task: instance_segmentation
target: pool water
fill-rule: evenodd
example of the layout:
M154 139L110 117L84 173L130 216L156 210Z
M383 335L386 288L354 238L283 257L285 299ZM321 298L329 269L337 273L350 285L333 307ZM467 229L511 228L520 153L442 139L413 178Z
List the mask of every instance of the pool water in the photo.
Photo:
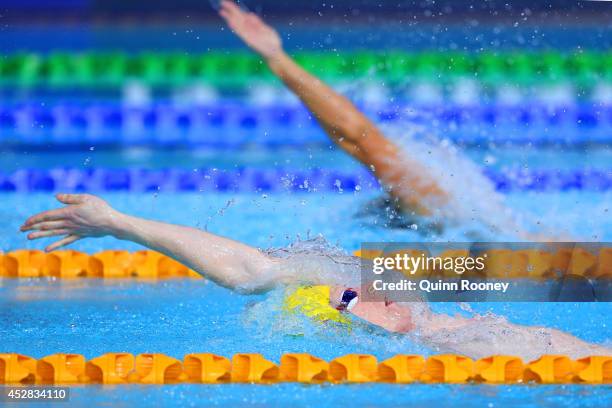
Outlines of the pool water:
M396 225L386 212L373 210L372 202L383 196L379 189L364 187L360 189L309 190L305 192L288 189L272 192L255 190L182 192L160 190L146 193L129 191L121 192L95 191L121 211L148 218L198 227L262 248L285 246L299 238L320 236L348 251L356 250L363 241L472 241L476 230L481 240L506 241L520 240L511 230L492 233L480 224L488 219L495 220L498 214L483 212L469 225L451 225L443 231L433 231L422 228L387 228ZM125 151L101 150L62 152L8 152L0 155L0 166L7 174L22 168L46 169L61 168L89 169L136 168L158 169L175 168L190 170L204 167L225 170L237 169L338 170L350 173L363 172L362 166L337 149L311 147L303 150L289 149L221 152L208 150L171 150L166 152L144 149L134 149ZM612 190L583 189L511 190L502 197L525 230L548 235L553 239L568 239L578 241L612 241L612 218L610 214ZM486 168L495 171L506 169L556 170L589 168L610 173L612 149L602 146L587 148L525 148L463 149L460 154L476 164L475 171ZM57 206L51 192L33 193L1 193L0 214L5 221L0 226L0 250L6 251L21 248L41 248L46 241L29 242L21 235L15 233L23 221L34 213ZM108 248L136 249L136 245L105 238L77 242L73 248L92 252ZM488 201L489 181L483 178L475 180L484 184L456 190L462 202ZM467 173L471 168L454 167L451 171ZM467 174L459 178L471 179Z
M0 320L2 349L37 357L58 352L82 353L88 358L112 351L165 353L178 358L193 352L211 352L230 357L235 352L259 352L276 363L284 352L308 352L328 360L350 352L370 353L382 360L398 353L431 354L437 352L401 336L389 335L359 323L350 335L312 325L307 319L287 322L281 310L282 294L276 291L266 295L242 296L205 281L172 281L152 283L91 280L58 282L43 280L0 280ZM216 192L169 193L101 192L101 196L122 211L169 222L194 226L262 248L282 247L296 241L320 237L349 253L365 241L471 240L473 227L456 226L434 233L420 229L390 228L385 214L363 210L382 193L366 189L359 191L324 191L304 193ZM310 386L287 384L263 386L239 385L204 386L183 384L169 386L75 387L70 398L76 406L99 404L169 406L236 406L247 405L340 406L353 399L363 406L429 406L455 400L465 407L538 404L543 407L576 404L601 408L609 403L610 386L555 386L417 385L396 386L383 384ZM41 153L10 153L3 161L18 167L50 168L59 166L142 167L190 167L203 165L229 169L237 165L252 167L311 167L357 169L358 165L336 150L314 149L308 155L294 151L216 154L208 152L77 152L52 155ZM612 241L612 219L609 215L610 191L573 190L538 192L513 191L504 196L507 204L530 230L543 229L582 240ZM585 340L611 346L612 330L607 323L612 307L607 303L470 303L472 313L493 313L507 316L510 321L530 325L543 325L567 331ZM31 213L57 206L51 193L1 193L0 198L0 249L6 251L22 248L41 248L47 241L29 242L16 230ZM518 165L545 168L579 168L589 156L592 168L608 169L610 150L600 150L496 152L494 166ZM73 248L91 253L109 248L137 250L137 245L108 238L78 241ZM467 314L466 308L455 304L437 304L432 307L439 312ZM482 228L483 237L492 240L517 240L511 232L492 234ZM475 149L466 153L480 164L493 153Z
M308 352L328 360L348 352L369 353L383 359L398 353L432 354L436 352L399 336L391 336L358 324L351 334L312 327L308 321L302 320L288 327L284 326L277 292L266 296L241 296L203 281L179 281L158 283L108 282L94 280L73 282L4 281L0 287L0 324L3 329L2 342L4 348L37 357L57 352L77 352L91 358L109 351L144 352L161 352L179 358L188 353L205 351L227 356L237 352L259 352L276 363L283 352ZM241 406L245 404L311 406L315 400L319 406L336 406L344 401L357 398L362 406L425 406L459 398L463 407L495 406L499 403L527 406L537 399L539 407L555 407L579 400L580 406L603 407L609 400L610 386L559 386L427 385L306 385L290 384L268 385L184 385L158 386L92 386L72 388L71 401L76 406L102 404L168 406ZM598 304L498 304L472 304L474 311L481 313L489 311L510 316L510 320L524 324L553 326L596 342L609 342L610 330L605 324L611 308ZM456 304L437 304L434 308L441 312L464 313Z
M289 54L305 53L301 63L354 102L413 155L416 140L440 139L461 143L459 156L471 159L474 165L453 158L437 144L420 147L419 153L443 172L459 203L475 212L441 230L428 229L424 220L403 218L378 206L383 191L374 183L360 183L364 168L331 144L307 112L259 66L259 62L213 13L208 2L120 2L9 0L2 11L0 74L0 252L47 246L52 240L29 241L17 229L31 214L59 206L52 195L60 184L51 177L100 172L101 178L133 169L191 171L209 169L238 173L238 169L293 174L324 171L346 174L355 184L299 189L283 186L267 190L248 182L235 190L207 184L196 188L156 187L136 188L124 179L109 188L102 183L73 183L76 189L100 195L118 210L143 217L196 227L261 248L283 247L312 239L350 254L367 241L522 241L510 227L492 231L491 225L504 225L506 207L523 230L560 240L612 242L612 96L609 67L612 32L604 2L415 2L286 2L272 1L246 2L279 29ZM229 357L238 352L256 352L277 363L284 352L306 352L328 360L349 353L370 353L382 360L400 353L430 355L439 352L407 336L391 335L356 320L350 333L283 313L283 289L260 295L240 295L201 279L169 281L0 279L0 352L15 352L38 358L59 352L83 354L88 359L108 352L163 353L181 359L187 353L210 352ZM75 386L70 391L73 406L147 406L180 407L200 406L443 407L611 407L612 386L550 385L427 385L181 384L177 385ZM507 303L431 304L436 312L469 316L493 313L519 324L552 327L612 349L611 303ZM79 241L70 247L90 253L111 249L140 250L139 245L106 237ZM560 172L567 183L515 183L506 188L495 177L509 174L521 181L536 173L549 180ZM194 72L181 79L181 61L188 61ZM24 52L24 60L11 69L10 60ZM488 204L499 195L504 205ZM591 175L595 182L573 182ZM409 56L405 68L397 57Z

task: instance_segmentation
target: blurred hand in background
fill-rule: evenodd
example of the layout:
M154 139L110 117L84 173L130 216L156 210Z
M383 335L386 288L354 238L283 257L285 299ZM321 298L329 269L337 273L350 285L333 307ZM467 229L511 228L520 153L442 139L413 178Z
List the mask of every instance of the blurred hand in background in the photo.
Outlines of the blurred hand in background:
M261 18L254 13L245 11L233 2L225 0L221 4L220 14L230 27L248 46L267 60L273 59L282 53L282 43L279 35L274 29L261 20Z

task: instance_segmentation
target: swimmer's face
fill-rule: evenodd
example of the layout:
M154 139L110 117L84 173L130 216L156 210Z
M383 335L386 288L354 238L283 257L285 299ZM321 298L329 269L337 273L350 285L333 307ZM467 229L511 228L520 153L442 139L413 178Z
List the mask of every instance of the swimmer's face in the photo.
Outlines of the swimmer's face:
M337 309L339 308L371 323L382 327L388 330L396 332L407 332L413 328L410 310L395 303L390 301L363 301L360 298L361 293L360 289L337 286L330 289L330 305ZM343 295L347 290L356 292L358 297L357 302L347 311L342 301Z

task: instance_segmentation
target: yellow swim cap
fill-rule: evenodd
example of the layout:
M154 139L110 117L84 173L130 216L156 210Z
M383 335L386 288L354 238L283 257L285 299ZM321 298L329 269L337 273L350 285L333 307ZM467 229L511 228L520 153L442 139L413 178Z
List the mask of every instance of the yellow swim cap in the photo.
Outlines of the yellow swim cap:
M350 319L329 305L330 294L330 287L323 285L312 286L300 287L288 295L285 300L285 309L291 313L301 313L317 321L332 321L345 324L350 324Z

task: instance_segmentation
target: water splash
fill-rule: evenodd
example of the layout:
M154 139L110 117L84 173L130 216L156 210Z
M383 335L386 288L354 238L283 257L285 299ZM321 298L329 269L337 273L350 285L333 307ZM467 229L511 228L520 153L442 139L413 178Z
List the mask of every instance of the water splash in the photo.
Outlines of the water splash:
M284 277L285 281L295 285L316 284L339 285L355 286L359 284L360 264L359 258L349 255L342 249L329 243L322 235L313 238L296 241L284 248L270 248L265 252L272 257L284 259L280 270L270 272Z
M461 228L463 233L459 234L475 240L513 240L530 238L524 230L534 229L535 221L528 215L515 213L505 204L503 195L496 191L495 186L482 172L482 168L467 157L460 148L444 137L445 129L424 106L432 106L432 100L424 104L395 112L398 116L393 122L379 125L384 134L396 143L403 152L401 156L407 160L404 169L406 175L414 171L409 164L415 164L450 195L450 200L443 207L436 203L429 203L423 198L427 207L436 209L433 215L424 217L398 210L397 206L391 201L384 199L378 200L363 210L359 215L379 220L383 217L387 219L381 223L389 228L410 228L414 225L430 240L442 239L447 241L447 236L441 236L442 230ZM365 100L364 89L371 93L372 85L371 76L377 73L375 69L366 76L341 85L340 91L352 99ZM392 97L382 105L370 103L367 110L378 111L377 106L393 105L394 101ZM432 92L422 92L413 84L406 90L423 96ZM443 99L440 95L433 105L443 104ZM384 84L377 84L382 89L379 93L384 94Z
M459 305L462 315L452 315L433 312L427 302L403 302L397 304L410 310L415 328L411 333L393 334L352 316L350 337L346 335L346 328L333 322L322 323L313 321L304 315L287 313L284 309L285 295L297 285L316 284L359 286L360 264L358 258L347 255L344 251L330 244L322 237L296 241L287 247L267 250L268 255L284 260L281 270L272 272L284 277L289 286L280 286L269 294L264 300L249 307L244 318L245 324L261 333L262 339L273 333L285 336L299 338L304 342L313 342L342 347L388 353L455 353L477 358L495 354L517 355L528 361L544 354L566 354L574 358L590 355L609 354L610 350L602 346L586 343L568 334L550 328L521 326L509 322L506 317L489 312L482 314L473 311L468 303Z
M441 138L432 133L429 119L426 114L412 111L403 113L403 120L392 126L385 126L384 130L400 147L408 162L417 162L422 168L449 196L449 200L444 206L431 203L430 207L435 207L435 211L425 225L442 225L454 227L461 226L479 233L486 232L491 236L507 233L515 236L523 231L516 215L504 202L504 197L495 190L495 186L482 172L481 167L465 156L461 150L447 139ZM408 173L412 170L407 166L404 171Z

